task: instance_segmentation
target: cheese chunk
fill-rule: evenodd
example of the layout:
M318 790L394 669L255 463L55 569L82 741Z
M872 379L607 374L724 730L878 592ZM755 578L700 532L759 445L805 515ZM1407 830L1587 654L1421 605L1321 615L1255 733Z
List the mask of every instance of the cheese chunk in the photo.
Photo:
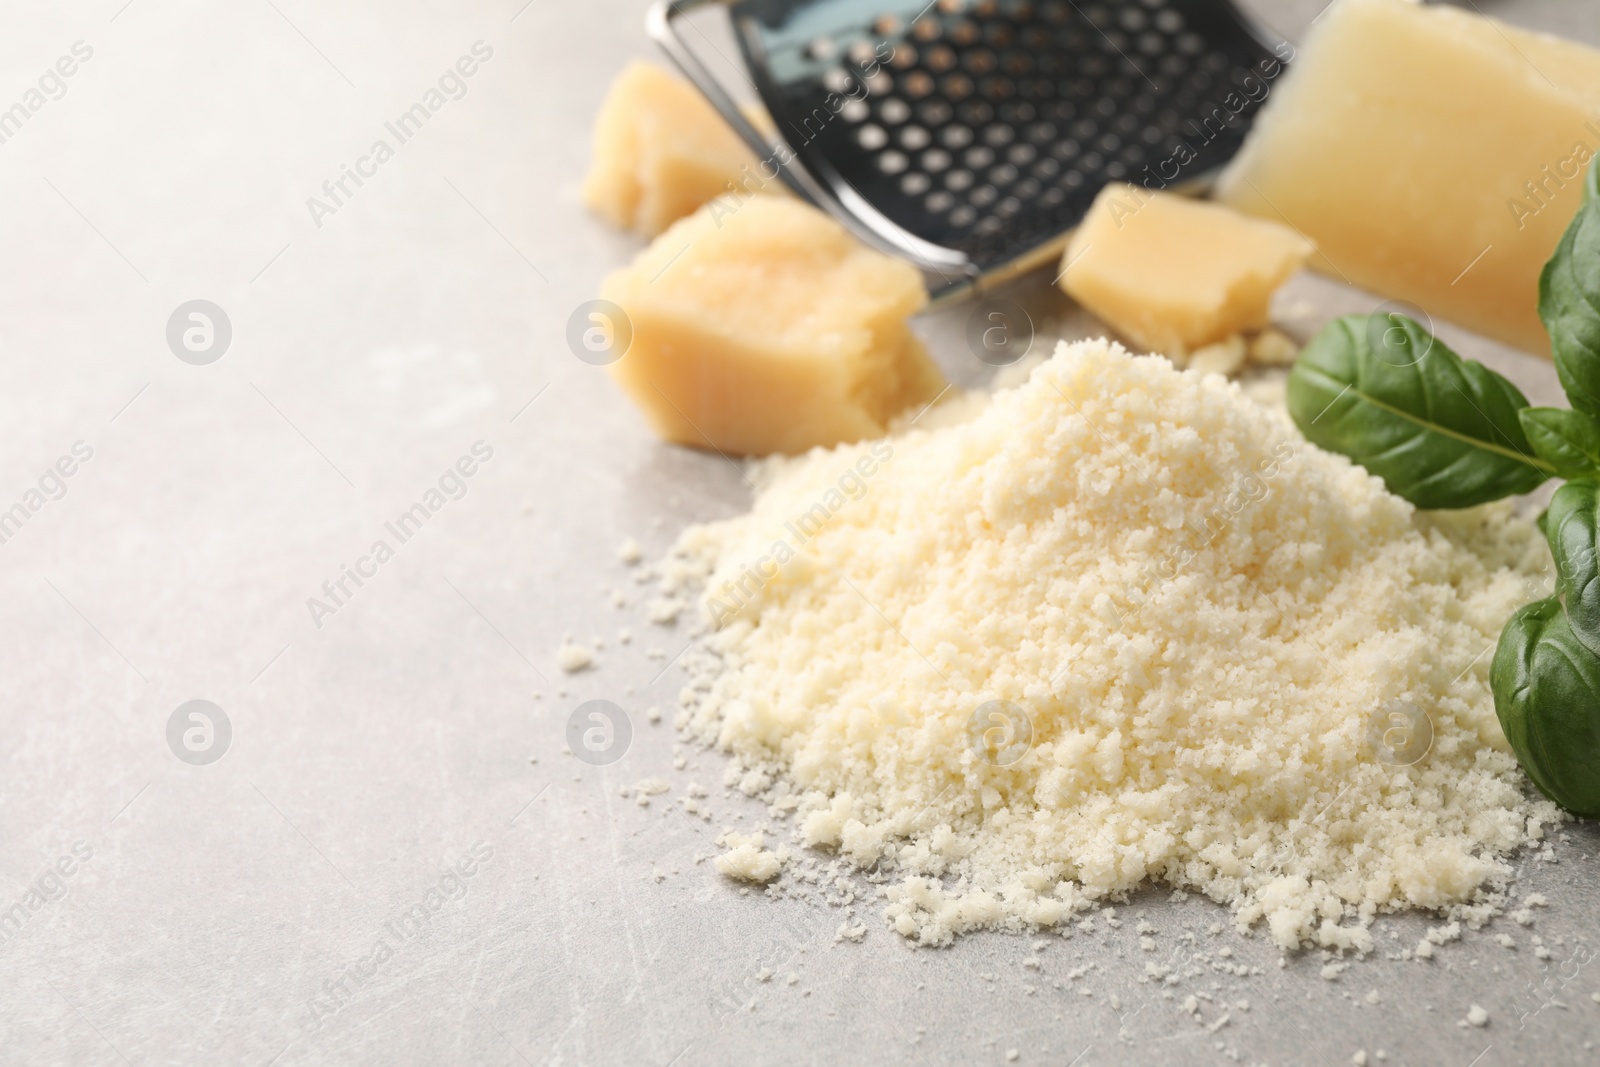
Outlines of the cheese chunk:
M1504 25L1470 11L1391 0L1341 0L1319 19L1300 56L1267 103L1240 155L1219 181L1218 197L1245 211L1291 224L1318 244L1317 269L1538 354L1549 354L1548 338L1537 315L1538 275L1581 202L1582 170L1600 144L1600 51Z
M668 229L627 267L606 279L602 295L623 308L632 323L632 345L610 371L665 439L734 454L790 453L882 435L892 417L910 405L926 405L944 389L943 379L905 323L927 300L921 277L913 267L863 246L827 215L792 198L757 196L730 211L706 208Z
M1111 185L1102 190L1065 252L1061 286L1067 293L1133 344L1182 360L1192 351L1267 325L1271 295L1313 252L1311 245L1286 227L1246 217L1228 208L1173 194L1152 192L1132 185Z
M656 65L635 61L619 75L605 99L595 126L593 161L583 186L583 199L592 210L614 224L651 238L710 200L734 189L743 194L778 187L777 181L762 178L754 154L696 89Z

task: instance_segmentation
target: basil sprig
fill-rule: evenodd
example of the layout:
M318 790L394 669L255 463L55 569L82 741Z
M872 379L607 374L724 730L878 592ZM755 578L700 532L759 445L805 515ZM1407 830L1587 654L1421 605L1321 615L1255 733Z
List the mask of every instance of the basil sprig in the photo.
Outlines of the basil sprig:
M1539 457L1517 416L1529 403L1512 382L1477 362L1464 360L1410 318L1394 313L1378 316L1349 315L1330 324L1305 346L1292 370L1287 389L1288 410L1309 441L1325 449L1347 455L1383 479L1392 491L1424 509L1461 508L1532 491L1557 471L1555 465Z
M1531 491L1551 477L1566 479L1538 524L1549 542L1556 569L1556 595L1525 606L1504 626L1489 675L1498 719L1527 776L1546 796L1578 815L1600 818L1600 165L1598 158L1586 178L1584 203L1540 276L1539 312L1551 337L1555 368L1573 409L1533 408L1511 382L1480 364L1462 359L1415 322L1397 314L1344 317L1330 324L1303 349L1289 378L1288 411L1308 441L1357 461L1418 508L1461 508Z

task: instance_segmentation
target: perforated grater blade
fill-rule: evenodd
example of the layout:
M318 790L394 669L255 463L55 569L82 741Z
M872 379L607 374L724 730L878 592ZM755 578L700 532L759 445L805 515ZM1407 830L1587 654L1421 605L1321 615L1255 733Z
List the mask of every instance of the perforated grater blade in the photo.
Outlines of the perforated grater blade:
M1199 186L1236 153L1258 109L1294 52L1226 0L1124 0L1120 3L1016 0L943 0L910 4L875 0L659 0L648 16L649 33L757 153L762 163L754 184L781 177L796 193L837 216L866 241L923 269L934 302L949 303L1048 261L1060 252L1099 191L1111 181L1130 181L1156 190ZM746 74L778 133L765 137L684 39L685 14L710 5L726 9Z

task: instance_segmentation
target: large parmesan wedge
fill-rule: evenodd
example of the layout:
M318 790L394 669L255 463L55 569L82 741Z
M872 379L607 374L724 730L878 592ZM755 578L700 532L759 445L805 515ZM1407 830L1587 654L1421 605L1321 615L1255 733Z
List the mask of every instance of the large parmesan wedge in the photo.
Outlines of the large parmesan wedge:
M883 435L891 418L912 404L927 404L945 388L942 377L905 323L927 300L921 277L913 267L866 248L827 215L792 198L757 196L730 210L704 209L672 226L626 268L608 277L602 295L623 308L632 323L632 345L610 370L664 439L730 454L797 453L816 447Z
M761 177L755 156L698 91L657 65L635 61L618 76L604 102L595 127L593 161L583 187L584 200L592 210L614 224L652 237L709 201L734 189L744 194L766 187L777 188L777 183Z
M1240 156L1219 181L1218 197L1245 211L1292 225L1318 244L1315 268L1528 350L1547 355L1549 342L1536 313L1539 274L1581 201L1582 170L1600 145L1600 51L1511 27L1469 11L1395 0L1341 0L1319 19L1299 58L1269 100Z
M1230 208L1129 185L1111 185L1102 190L1066 250L1060 284L1067 293L1134 345L1182 360L1191 352L1266 325L1272 293L1313 253L1311 244L1286 227L1244 216Z

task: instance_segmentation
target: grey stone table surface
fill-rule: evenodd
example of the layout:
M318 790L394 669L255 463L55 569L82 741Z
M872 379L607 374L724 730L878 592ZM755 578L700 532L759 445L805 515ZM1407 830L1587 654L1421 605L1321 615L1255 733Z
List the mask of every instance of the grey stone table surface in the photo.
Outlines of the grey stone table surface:
M649 54L637 0L313 4L305 0L13 0L0 15L0 106L25 105L0 146L0 508L24 507L0 548L0 1058L18 1064L494 1063L498 1064L929 1063L1206 1063L1347 1064L1358 1051L1408 1064L1594 1063L1600 1030L1595 828L1572 826L1548 863L1519 856L1520 890L1547 896L1529 928L1504 919L1418 962L1367 961L1327 977L1316 953L1280 959L1263 938L1206 932L1224 910L1152 892L1119 908L1122 926L1050 941L1032 970L1030 938L973 936L944 951L912 951L860 903L865 940L836 942L842 911L735 891L703 864L713 830L676 807L690 778L710 785L718 821L762 819L758 803L723 793L720 757L684 747L644 709L673 706L683 630L650 626L616 547L629 536L659 554L686 523L737 513L748 499L738 470L719 458L659 445L601 372L574 359L563 339L569 313L638 247L580 209L588 127L606 85L628 56ZM568 715L592 697L628 708L634 736L619 763L590 768L562 754ZM1225 946L1247 974L1210 968L1185 978L1171 1000L1142 979L1137 920L1157 926L1161 960L1183 964L1188 926L1213 965ZM1590 0L1481 3L1511 19L1600 39ZM1447 330L1447 337L1553 400L1553 378L1543 363ZM918 324L952 377L983 380L951 312ZM562 676L555 650L565 633L606 640L599 670ZM1304 278L1293 285L1325 317L1375 298ZM1380 946L1414 944L1429 920L1412 915L1378 923ZM403 142L386 128L433 90L442 106ZM1318 13L1313 2L1257 9L1292 36ZM386 526L433 492L441 497L421 531L393 537ZM619 796L622 787L658 775L673 786L646 808ZM1016 292L1059 311L1062 302L1033 280ZM185 304L215 304L209 338ZM1489 1010L1486 1028L1458 1025L1473 1002Z

